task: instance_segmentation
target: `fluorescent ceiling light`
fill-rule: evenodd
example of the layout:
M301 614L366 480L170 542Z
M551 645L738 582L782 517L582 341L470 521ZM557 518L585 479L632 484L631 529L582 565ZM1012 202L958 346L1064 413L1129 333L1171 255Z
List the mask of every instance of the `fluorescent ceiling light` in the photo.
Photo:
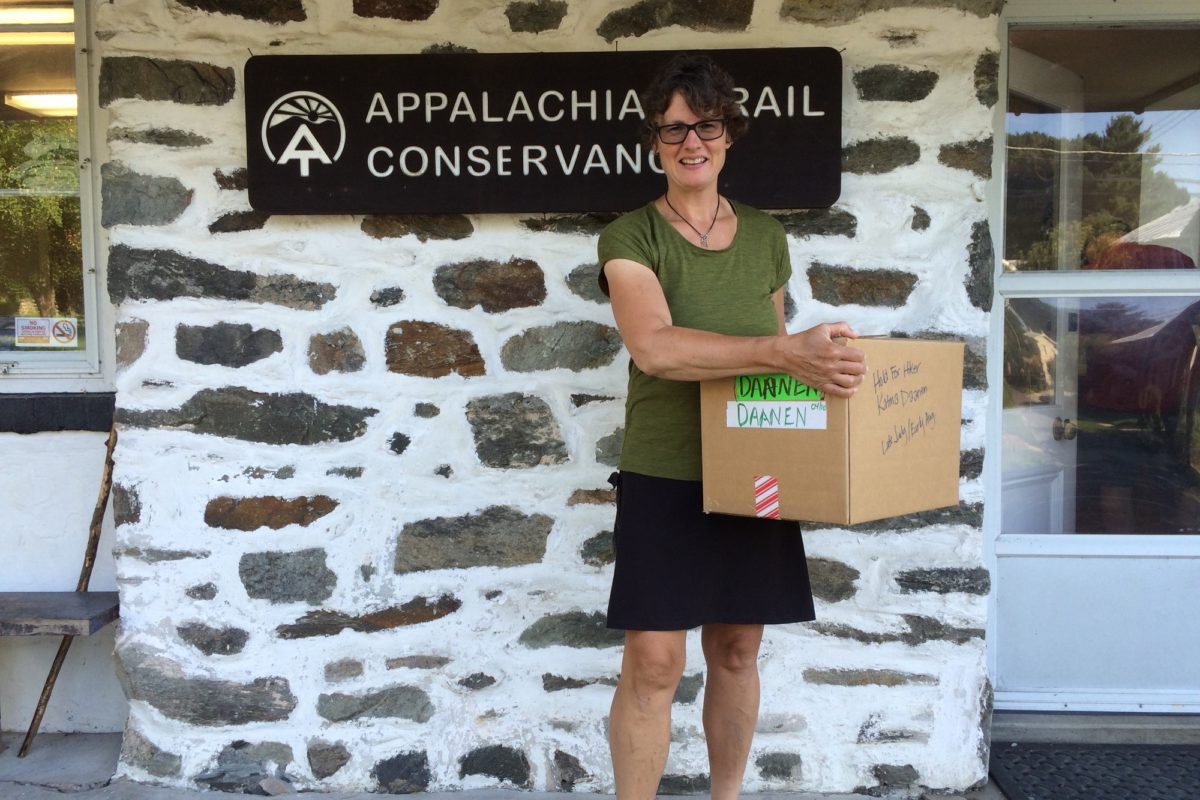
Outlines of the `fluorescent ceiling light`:
M74 33L70 31L46 31L30 30L28 31L0 31L0 46L7 45L72 45L74 41Z
M14 7L10 8L0 9L0 25L74 25L74 10L70 7L47 8L43 7Z
M31 93L5 93L4 100L6 105L40 116L51 117L71 117L77 115L77 95L73 92L53 92Z

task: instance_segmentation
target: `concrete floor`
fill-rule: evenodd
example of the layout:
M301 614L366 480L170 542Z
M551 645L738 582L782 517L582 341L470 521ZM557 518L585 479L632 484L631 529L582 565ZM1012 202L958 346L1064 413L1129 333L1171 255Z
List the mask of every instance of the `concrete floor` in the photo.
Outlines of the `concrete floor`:
M0 754L0 797L4 800L64 800L64 794L71 800L203 800L214 797L213 793L156 787L112 779L120 748L120 734L40 734L35 740L28 756L22 760L16 757L21 738L17 733L2 736L7 749ZM423 800L557 800L568 797L584 800L611 800L611 795L533 793L511 790L473 790L466 792L429 793L421 796ZM796 793L751 795L756 800L862 800L863 795ZM318 797L322 800L379 800L380 795L366 792L340 793L305 793L305 797ZM1006 800L1001 792L990 784L985 789L959 797L938 796L937 800ZM280 797L302 797L298 793Z

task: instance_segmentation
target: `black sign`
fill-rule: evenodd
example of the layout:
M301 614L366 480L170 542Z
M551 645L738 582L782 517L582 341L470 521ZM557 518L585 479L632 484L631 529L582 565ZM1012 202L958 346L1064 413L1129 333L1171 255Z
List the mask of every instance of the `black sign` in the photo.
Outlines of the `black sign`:
M664 189L665 181L656 158L639 143L643 116L638 94L672 53L657 52L457 54L251 57L245 67L249 200L254 209L277 214L454 212L623 211L642 205ZM841 58L831 47L708 51L734 77L751 121L749 132L733 145L721 176L721 192L760 208L827 207L840 195Z

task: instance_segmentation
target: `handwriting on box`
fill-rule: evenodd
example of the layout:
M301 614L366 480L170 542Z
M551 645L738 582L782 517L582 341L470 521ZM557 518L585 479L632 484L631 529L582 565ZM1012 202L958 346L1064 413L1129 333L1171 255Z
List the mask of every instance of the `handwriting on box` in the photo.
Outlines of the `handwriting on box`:
M902 362L871 369L876 411L878 416L888 418L889 423L887 432L880 437L880 453L886 455L924 435L937 425L937 412L928 408L929 389L921 373L921 361L906 360Z
M732 428L797 429L824 430L827 426L826 404L822 393L790 376L781 374L737 376L734 380L735 400L727 402L726 425Z

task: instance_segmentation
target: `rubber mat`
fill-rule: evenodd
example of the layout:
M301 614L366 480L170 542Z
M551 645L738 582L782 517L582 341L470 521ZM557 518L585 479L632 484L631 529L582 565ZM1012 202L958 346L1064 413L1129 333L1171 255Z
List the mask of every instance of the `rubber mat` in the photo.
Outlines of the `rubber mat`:
M1009 800L1200 800L1200 745L1114 745L1011 743L992 742L990 772L993 779Z

